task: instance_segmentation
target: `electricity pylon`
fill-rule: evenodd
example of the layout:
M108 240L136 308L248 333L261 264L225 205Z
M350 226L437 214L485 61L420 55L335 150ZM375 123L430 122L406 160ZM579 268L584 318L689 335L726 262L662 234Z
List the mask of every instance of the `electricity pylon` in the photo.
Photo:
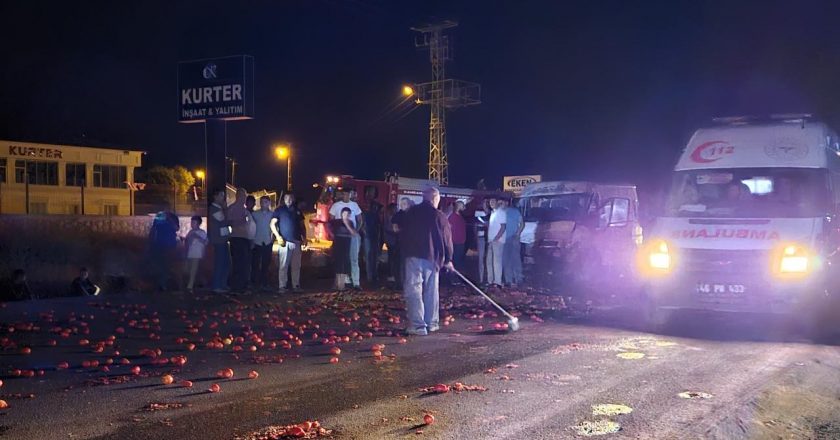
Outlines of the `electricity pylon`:
M417 104L429 104L431 112L430 120L429 159L429 179L441 185L447 185L449 181L449 168L446 135L446 109L453 109L470 105L480 104L480 84L445 78L445 62L450 59L449 37L444 34L444 30L457 27L457 22L451 21L444 21L436 24L432 24L421 27L412 27L411 29L421 34L415 38L415 47L428 48L430 61L432 66L432 81L415 85L414 90Z

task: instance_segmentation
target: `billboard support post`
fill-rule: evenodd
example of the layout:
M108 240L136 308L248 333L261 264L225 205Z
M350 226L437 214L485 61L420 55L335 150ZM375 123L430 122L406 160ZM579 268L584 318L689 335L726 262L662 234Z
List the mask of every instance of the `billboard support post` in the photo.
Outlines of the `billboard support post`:
M209 191L224 190L227 181L226 164L227 153L226 148L226 121L218 119L209 119L205 121L205 166L206 172L203 184ZM205 192L206 201L209 207L213 202L213 194Z

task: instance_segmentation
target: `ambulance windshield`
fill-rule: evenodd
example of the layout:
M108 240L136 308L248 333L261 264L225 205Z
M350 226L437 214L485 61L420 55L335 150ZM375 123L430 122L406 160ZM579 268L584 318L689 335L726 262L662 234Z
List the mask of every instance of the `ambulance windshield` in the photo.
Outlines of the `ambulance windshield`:
M590 204L591 194L583 193L571 193L573 194L550 195L543 195L524 198L520 203L523 211L526 222L546 222L572 220L578 220L590 210Z
M822 216L829 212L829 197L827 173L825 169L795 168L734 168L720 169L680 171L676 173L667 202L667 211L670 216L683 217L751 218L780 218L813 217Z

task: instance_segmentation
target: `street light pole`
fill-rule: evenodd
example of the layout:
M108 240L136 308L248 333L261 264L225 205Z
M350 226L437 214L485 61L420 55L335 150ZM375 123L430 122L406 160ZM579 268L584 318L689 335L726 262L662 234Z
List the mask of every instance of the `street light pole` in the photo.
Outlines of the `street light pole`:
M289 154L287 160L287 192L291 192L292 190L292 182L291 161L291 154Z
M280 160L286 160L287 175L286 190L287 192L291 191L292 187L291 159L291 146L287 144L281 144L276 146L274 150L276 157Z

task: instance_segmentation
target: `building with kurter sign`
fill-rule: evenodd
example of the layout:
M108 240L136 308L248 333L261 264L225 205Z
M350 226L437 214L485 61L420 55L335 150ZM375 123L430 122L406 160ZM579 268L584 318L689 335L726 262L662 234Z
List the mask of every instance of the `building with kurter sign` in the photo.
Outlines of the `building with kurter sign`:
M10 141L0 141L0 214L133 215L133 204L134 170L141 166L142 151L137 151Z

